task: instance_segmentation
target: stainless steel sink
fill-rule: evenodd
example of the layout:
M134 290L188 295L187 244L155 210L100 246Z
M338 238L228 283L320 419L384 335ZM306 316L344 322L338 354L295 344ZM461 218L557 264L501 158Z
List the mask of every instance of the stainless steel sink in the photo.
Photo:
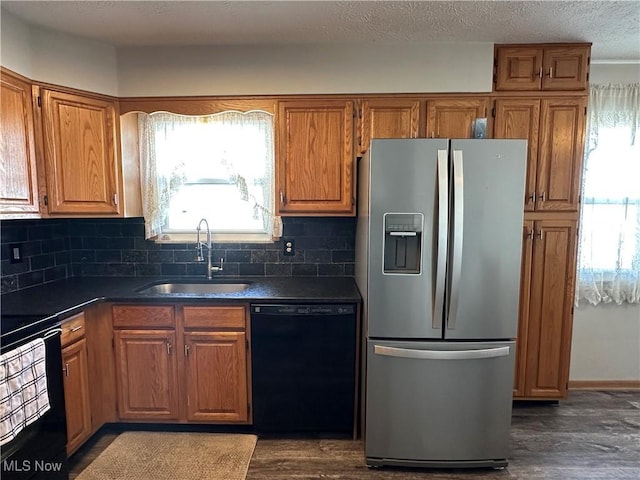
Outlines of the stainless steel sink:
M197 294L220 293L228 293L241 292L249 287L249 283L160 283L139 290L139 293L160 294Z

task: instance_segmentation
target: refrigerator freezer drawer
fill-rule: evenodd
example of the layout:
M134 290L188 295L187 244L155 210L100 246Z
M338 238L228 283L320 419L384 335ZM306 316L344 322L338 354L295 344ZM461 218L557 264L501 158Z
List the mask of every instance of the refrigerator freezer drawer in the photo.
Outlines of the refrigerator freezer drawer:
M368 340L365 453L368 465L392 465L449 467L505 466L509 450L515 342L419 342Z

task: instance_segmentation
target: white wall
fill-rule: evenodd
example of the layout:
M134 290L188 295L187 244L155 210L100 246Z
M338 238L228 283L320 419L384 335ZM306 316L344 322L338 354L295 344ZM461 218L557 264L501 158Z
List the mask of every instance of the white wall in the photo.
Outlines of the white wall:
M141 47L116 49L109 45L29 25L2 10L0 62L3 66L34 80L117 96L216 95L335 93L487 92L491 91L493 45L489 43L433 43L418 45L334 45L191 47Z
M493 44L489 43L442 43L436 44L394 46L332 45L198 47L152 47L122 48L118 50L119 96L284 94L432 92L491 92Z
M585 305L575 310L574 318L570 376L570 380L640 380L640 305L628 305L607 304L595 306Z
M640 62L632 64L608 64L600 63L592 64L590 68L590 82L596 84L606 84L610 83L617 84L624 84L640 82Z
M110 95L118 96L116 49L110 45L28 25L14 16L2 11L0 22L0 61L3 66L33 80Z

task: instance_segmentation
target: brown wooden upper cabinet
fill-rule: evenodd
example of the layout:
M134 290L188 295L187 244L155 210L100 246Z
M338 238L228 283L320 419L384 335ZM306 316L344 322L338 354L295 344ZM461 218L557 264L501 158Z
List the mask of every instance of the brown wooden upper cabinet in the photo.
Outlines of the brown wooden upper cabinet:
M277 125L276 149L277 155L277 180L276 189L278 213L282 215L355 215L354 155L353 135L354 129L354 102L350 100L331 99L319 100L310 99L285 101L279 102Z
M32 84L19 76L2 71L0 75L0 95L2 100L0 104L0 146L0 218L7 218L18 217L22 218L39 216L39 209L34 130Z
M495 91L556 91L563 90L570 91L587 90L588 82L591 44L540 44L536 45L495 45L494 65L495 69L494 85Z
M427 111L426 136L432 138L472 138L473 134L473 127L476 119L486 117L488 100L484 98L461 98L457 99L447 99L427 101Z
M524 205L525 211L578 211L583 157L586 104L586 98L576 97L572 98L505 98L495 100L494 117L494 138L519 138L528 140L528 161Z
M372 138L418 138L421 122L421 100L411 98L376 98L361 100L359 108L359 136L358 140L360 157L368 150Z
M46 175L48 213L53 214L100 214L119 215L121 211L120 202L121 169L116 147L118 139L116 119L117 106L116 102L97 98L41 89L42 118Z

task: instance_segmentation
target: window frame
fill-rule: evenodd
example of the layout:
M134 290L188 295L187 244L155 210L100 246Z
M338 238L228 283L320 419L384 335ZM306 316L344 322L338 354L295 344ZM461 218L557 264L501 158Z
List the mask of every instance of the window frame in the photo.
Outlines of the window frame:
M160 112L173 114L201 116L212 115L228 111L236 111L242 113L258 110L266 112L273 115L274 160L274 182L277 182L276 140L278 119L277 114L278 97L269 96L252 96L248 97L226 96L196 96L192 97L156 97L140 98L132 97L119 99L119 112L121 116L131 113L142 113L151 114ZM212 232L211 236L214 243L273 243L274 239L267 233L234 233ZM194 225L193 231L178 231L165 232L150 240L162 244L196 243L196 226Z

